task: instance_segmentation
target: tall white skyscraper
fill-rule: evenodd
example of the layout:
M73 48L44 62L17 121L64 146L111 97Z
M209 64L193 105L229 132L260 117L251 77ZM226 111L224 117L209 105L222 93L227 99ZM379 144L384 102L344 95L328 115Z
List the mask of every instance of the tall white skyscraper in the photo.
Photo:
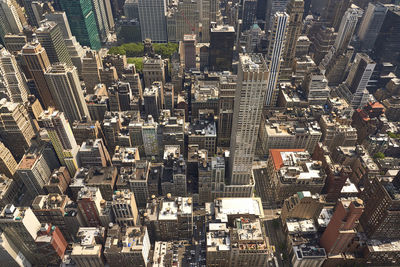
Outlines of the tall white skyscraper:
M27 98L29 90L23 75L21 73L17 63L15 57L8 52L4 47L0 51L0 92L6 95L12 102L19 103L27 102Z
M274 14L274 23L273 28L271 32L268 51L266 56L269 72L267 91L265 102L266 106L275 106L277 99L278 94L277 85L284 48L286 39L287 31L287 27L289 19L289 15L284 12L279 12Z
M167 35L166 16L165 18L166 10L166 4L165 0L139 0L139 15L141 31L142 36L142 40L149 38L154 42L167 42Z
M231 140L229 173L231 176L231 185L246 185L250 183L252 171L252 165L256 146L256 142L260 124L262 112L264 105L264 100L267 93L268 75L268 70L264 59L261 54L241 54L239 57L239 62L236 93L235 98L233 121Z
M336 51L344 51L348 46L351 40L353 35L359 18L361 18L363 14L363 10L356 6L352 4L350 8L346 11L341 21L337 37L335 41L334 47Z
M66 116L70 123L72 123L76 120L80 121L85 116L90 119L89 112L85 101L77 72L75 67L68 66L64 63L57 63L52 65L49 71L45 74L46 80L48 84L54 100L58 109L64 112Z
M361 48L364 50L371 50L374 45L384 20L388 9L383 4L379 3L369 3L365 14L362 21L358 32L358 36L361 42Z

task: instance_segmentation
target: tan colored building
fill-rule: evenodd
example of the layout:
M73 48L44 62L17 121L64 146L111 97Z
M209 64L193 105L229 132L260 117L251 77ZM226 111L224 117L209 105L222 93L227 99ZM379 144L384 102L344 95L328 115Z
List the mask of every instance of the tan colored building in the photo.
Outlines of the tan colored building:
M0 136L2 137L4 145L9 149L13 155L17 160L21 159L24 154L26 149L30 147L31 143L31 139L35 134L33 126L26 109L23 104L19 103L15 103L9 102L4 99L0 100Z
M78 266L93 267L103 267L105 263L103 259L102 250L103 245L99 242L99 239L104 238L104 228L88 227L80 227L78 233L78 238L80 241L80 243L73 243L72 247L71 258Z
M177 197L173 198L169 193L167 197L153 198L148 202L144 216L144 220L143 225L147 226L151 241L158 240L166 241L171 240L179 240L192 238L193 230L193 205L191 197Z
M9 238L14 244L28 260L31 264L39 264L42 259L41 255L36 254L35 251L37 248L35 241L38 232L41 226L40 222L38 220L30 208L24 207L18 207L18 208L11 204L9 204L0 212L0 227L2 230Z
M50 67L50 62L45 49L37 40L29 43L24 46L22 50L22 57L26 63L29 70L32 76L41 99L42 104L46 109L50 106L54 106L55 104L50 89L48 85L44 74Z
M15 160L13 156L6 146L1 142L0 143L0 172L11 178L13 178L17 168L18 163Z
M5 174L0 174L0 208L4 208L7 204L11 204L15 201L18 196L18 189L17 182L12 179L8 178Z
M298 192L292 196L286 199L282 207L281 215L281 219L284 225L287 218L306 219L317 219L321 212L325 202L321 196L317 195L313 195L308 191L301 191L303 192Z
M100 83L100 68L102 68L102 62L99 55L96 51L91 50L87 50L85 55L82 59L82 70L81 74L85 83L87 93L93 93L96 86L96 85Z
M308 152L304 152L304 149L271 149L267 168L267 174L271 180L271 185L274 190L275 198L276 202L283 202L284 200L300 191L309 191L313 194L320 194L325 184L326 175L321 162L313 160Z
M286 121L288 122L274 123L270 123L266 122L261 125L259 135L263 153L263 155L268 155L270 149L303 149L307 150L311 154L312 154L317 144L320 141L322 134L319 126L317 122L312 123L308 123L296 122Z
M105 244L104 255L106 260L110 267L131 266L144 267L148 266L149 258L150 251L151 247L150 241L146 227L127 227L123 233L118 225L114 225L113 227L108 229L107 238ZM122 242L122 246L117 245Z
M165 67L163 59L162 60L160 56L153 58L144 57L143 62L143 71L144 81L145 87L150 87L155 81L162 82L163 86L165 83Z
M115 221L121 226L137 226L139 218L138 211L135 198L134 193L127 190L115 191L117 192L113 195L113 199L111 205Z
M82 143L79 152L80 161L82 167L106 167L112 165L110 156L106 148L102 139L88 139L87 141Z
M74 238L71 233L69 233L68 229L67 224L64 218L66 210L65 209L66 206L70 200L69 200L68 196L64 195L56 194L50 194L46 195L39 195L33 200L32 205L33 212L41 223L50 223L58 227L66 240L70 241Z

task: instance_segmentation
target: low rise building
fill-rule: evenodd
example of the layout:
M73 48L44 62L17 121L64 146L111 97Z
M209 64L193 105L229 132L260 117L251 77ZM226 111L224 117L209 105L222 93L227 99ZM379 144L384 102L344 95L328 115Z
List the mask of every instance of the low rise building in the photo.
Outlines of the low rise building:
M150 238L152 241L157 240L167 241L174 240L191 239L193 232L193 207L192 198L188 197L177 197L173 198L168 193L167 197L153 198L148 202L144 216L144 220L143 225L147 226Z
M125 229L121 229L118 225L114 225L108 229L107 236L104 247L104 255L108 264L110 267L129 266L148 267L151 246L150 241L146 227L126 227Z
M80 227L78 233L78 239L81 241L78 243L73 243L72 247L72 251L70 256L73 261L79 266L84 266L103 267L105 263L103 258L103 254L102 252L103 246L101 241L104 239L104 228L92 227Z
M304 149L290 150L271 149L268 163L267 174L271 179L272 186L274 189L275 198L277 202L281 202L300 191L309 191L313 194L320 194L325 184L326 175L321 162L313 160L308 152L304 152Z

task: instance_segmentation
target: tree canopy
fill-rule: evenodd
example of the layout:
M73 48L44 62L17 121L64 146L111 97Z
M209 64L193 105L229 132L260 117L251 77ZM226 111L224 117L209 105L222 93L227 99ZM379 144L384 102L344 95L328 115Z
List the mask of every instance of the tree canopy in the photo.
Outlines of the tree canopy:
M120 46L113 47L109 50L108 54L118 54L125 55L128 57L142 57L144 54L144 47L143 43L127 43ZM155 53L161 55L162 58L171 58L172 54L178 50L178 44L174 43L154 43L153 46Z

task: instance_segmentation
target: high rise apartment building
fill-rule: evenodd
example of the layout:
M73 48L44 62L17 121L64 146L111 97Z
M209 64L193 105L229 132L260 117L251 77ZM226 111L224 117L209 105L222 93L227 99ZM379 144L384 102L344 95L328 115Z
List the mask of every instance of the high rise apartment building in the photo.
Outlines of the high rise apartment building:
M8 148L1 141L0 146L0 172L10 178L14 177L15 172L18 164Z
M339 28L337 37L335 41L334 47L336 51L344 51L350 43L357 25L359 18L361 18L363 14L363 10L358 7L354 5L352 5L345 13L341 21L340 27Z
M55 104L46 80L44 75L46 71L50 68L50 62L45 49L41 45L38 41L34 41L25 45L22 50L22 56L26 63L28 68L31 73L40 97L41 102L45 108L47 108Z
M334 213L326 229L321 237L320 242L321 246L325 248L327 255L337 255L341 253L345 253L348 249L349 244L352 242L357 233L356 229L360 222L358 221L364 210L364 205L362 200L358 198L354 199L339 199Z
M9 102L4 99L0 100L0 136L2 137L4 145L10 150L14 157L18 160L22 158L25 152L25 150L29 148L31 144L31 138L35 135L35 131L30 118L26 109L23 104L19 103L15 103Z
M4 47L0 49L0 73L2 77L0 77L0 91L4 95L11 101L17 103L22 103L26 101L29 93L29 89L26 83L25 76L21 72L16 60L15 55L10 54Z
M369 100L369 96L368 85L370 82L371 77L375 68L376 64L367 54L363 53L357 53L353 63L352 64L348 75L344 83L341 84L336 90L338 95L342 97L347 100L350 105L354 108L360 108L364 106Z
M45 74L46 80L48 84L57 108L65 114L65 115L71 124L76 120L80 121L84 118L90 119L89 112L84 98L77 71L75 67L68 66L64 63L60 63L56 64L53 64L49 70Z
M268 74L268 70L265 61L261 54L241 54L239 58L239 65L235 98L231 143L229 168L230 182L234 185L246 185L250 183L252 173L251 172L256 145L256 141L260 123L265 98L267 94Z
M72 63L77 69L80 74L82 67L82 59L84 55L84 50L81 45L77 42L76 37L72 35L68 20L65 12L55 12L53 13L45 13L45 17L48 21L52 21L56 23L60 29L69 55L71 59Z
M26 258L30 263L35 264L39 264L41 261L41 256L38 254L36 254L37 246L35 243L35 241L38 235L37 234L41 226L40 222L38 220L30 208L24 207L16 207L10 203L1 211L0 216L0 228L9 238L14 244L17 248Z
M68 52L67 47L63 39L63 35L60 27L56 22L52 21L43 21L40 26L35 32L38 40L43 47L46 51L49 60L51 64L58 63L64 63L68 65L68 66L72 66L71 58Z
M90 50L88 52L87 50L85 55L82 59L82 72L81 72L84 82L85 82L86 90L89 93L94 93L95 87L101 82L100 77L100 68L102 68L102 62L99 55L96 51Z
M29 194L34 197L45 193L44 190L44 186L49 180L52 171L50 167L46 157L41 149L36 147L32 146L24 156L19 164L16 172L19 177L26 187Z
M70 174L72 176L74 175L78 167L78 160L77 160L79 148L73 135L70 125L66 119L63 113L58 111L51 108L47 110L40 116L39 123L42 127L46 129L61 164L67 167Z

